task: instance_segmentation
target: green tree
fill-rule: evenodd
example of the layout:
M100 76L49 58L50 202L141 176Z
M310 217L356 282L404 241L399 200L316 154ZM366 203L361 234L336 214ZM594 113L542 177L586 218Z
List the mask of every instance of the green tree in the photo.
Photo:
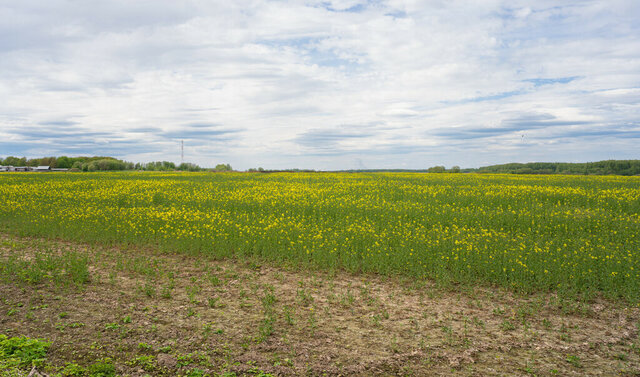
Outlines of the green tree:
M71 168L73 164L73 162L69 157L65 156L61 156L57 158L56 163L56 167L61 168Z
M221 172L226 171L231 171L232 169L230 165L231 164L217 164L215 168L215 171Z
M177 168L177 170L184 171L198 171L202 170L198 165L191 163L181 163Z
M21 159L17 157L11 156L9 156L5 158L3 162L4 165L15 166L19 166Z
M40 165L44 166L48 166L52 168L56 168L57 166L56 161L57 163L57 158L55 157L45 157L40 159Z

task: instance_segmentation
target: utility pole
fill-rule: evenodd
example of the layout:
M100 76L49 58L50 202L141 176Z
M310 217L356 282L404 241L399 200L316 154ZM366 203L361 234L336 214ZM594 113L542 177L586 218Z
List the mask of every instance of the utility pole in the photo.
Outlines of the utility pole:
M185 163L184 162L184 140L181 140L181 164Z

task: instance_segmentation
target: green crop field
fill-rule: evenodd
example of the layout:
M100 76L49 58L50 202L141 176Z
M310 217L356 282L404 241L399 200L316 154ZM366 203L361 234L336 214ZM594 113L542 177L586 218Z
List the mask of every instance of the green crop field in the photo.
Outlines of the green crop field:
M554 291L586 295L601 293L610 298L623 298L637 303L640 294L640 177L479 175L472 174L360 173L285 173L279 174L213 173L160 173L14 174L0 174L0 228L7 233L106 244L132 244L191 254L204 253L219 257L248 255L279 263L325 269L399 275L448 282L494 284L526 292Z

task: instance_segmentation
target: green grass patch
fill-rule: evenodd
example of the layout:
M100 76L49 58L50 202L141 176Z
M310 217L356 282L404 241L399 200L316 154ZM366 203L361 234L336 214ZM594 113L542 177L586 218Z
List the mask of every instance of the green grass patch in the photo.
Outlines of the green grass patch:
M27 368L33 365L39 366L45 361L46 355L51 343L43 340L29 338L24 336L18 337L8 337L0 333L0 370L9 375L17 370Z

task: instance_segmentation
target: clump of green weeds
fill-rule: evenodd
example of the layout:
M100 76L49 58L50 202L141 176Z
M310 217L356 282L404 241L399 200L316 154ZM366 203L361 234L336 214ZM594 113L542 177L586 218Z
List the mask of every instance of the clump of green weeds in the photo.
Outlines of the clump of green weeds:
M144 342L142 342L138 344L138 349L141 351L145 351L149 352L153 351L153 346L148 344Z
M211 297L207 300L210 308L223 308L227 305L221 302L219 297Z
M22 258L15 256L6 259L1 262L5 266L0 269L0 277L10 281L18 281L31 284L39 284L51 281L57 285L68 285L73 284L80 287L90 281L90 276L87 256L74 252L65 252L59 255L49 252L38 252L31 258Z
M573 366L577 368L581 368L582 366L581 361L579 357L574 355L567 355L566 361L568 362Z
M283 312L286 323L290 325L294 325L295 324L295 320L293 310L291 306L285 305L283 309Z
M141 368L145 371L150 372L154 370L156 365L156 360L154 356L152 355L143 355L135 358L126 364L140 367Z
M41 364L44 360L51 343L43 340L29 338L24 336L18 337L8 337L0 333L0 370Z
M115 366L111 358L104 358L99 360L98 360L87 368L90 376L93 377L111 377L115 376Z
M276 300L273 287L269 286L265 289L263 297L261 299L262 304L264 313L264 317L259 327L259 334L256 340L258 343L262 342L268 338L273 333L273 329L276 318L274 307Z
M506 332L515 330L516 327L515 326L512 322L506 319L502 322L501 327L501 329Z
M314 299L312 295L305 289L304 284L301 280L299 283L299 288L297 289L296 300L297 300L299 305L303 306L307 306L313 303Z
M86 376L87 374L87 369L75 363L67 363L64 368L60 371L60 374L65 377L75 377Z

